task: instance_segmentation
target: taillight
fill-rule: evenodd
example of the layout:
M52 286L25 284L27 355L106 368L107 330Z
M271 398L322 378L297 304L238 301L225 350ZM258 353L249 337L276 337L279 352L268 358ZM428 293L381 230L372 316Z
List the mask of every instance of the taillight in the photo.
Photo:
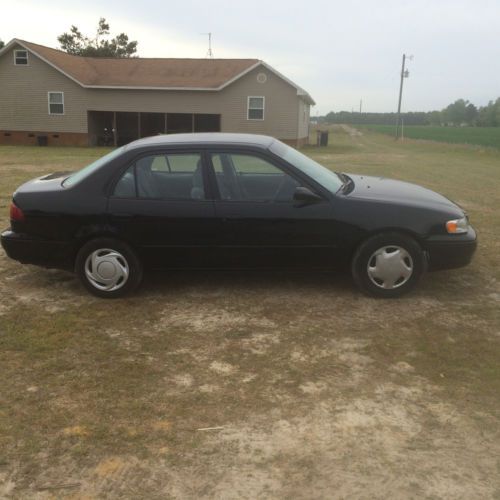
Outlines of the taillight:
M10 220L13 221L24 221L25 217L23 212L13 201L10 206Z

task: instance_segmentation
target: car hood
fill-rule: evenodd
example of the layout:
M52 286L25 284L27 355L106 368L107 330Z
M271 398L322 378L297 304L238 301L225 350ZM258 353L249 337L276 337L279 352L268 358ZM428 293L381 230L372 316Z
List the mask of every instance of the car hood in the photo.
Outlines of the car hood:
M409 205L426 207L433 206L437 208L457 209L463 211L458 205L442 195L433 191L418 185L402 181L379 177L346 174L354 181L353 187L347 196L354 198L370 200L390 202Z

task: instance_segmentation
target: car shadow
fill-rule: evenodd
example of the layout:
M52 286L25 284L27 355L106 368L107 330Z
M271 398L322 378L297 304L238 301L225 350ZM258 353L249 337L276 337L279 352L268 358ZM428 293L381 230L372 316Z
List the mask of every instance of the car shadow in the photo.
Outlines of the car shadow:
M143 282L137 294L141 296L154 295L186 288L201 287L205 290L227 289L232 290L244 289L248 290L293 289L324 289L335 290L339 293L352 293L355 289L350 273L343 271L309 271L253 270L177 270L175 271L149 272L145 274Z

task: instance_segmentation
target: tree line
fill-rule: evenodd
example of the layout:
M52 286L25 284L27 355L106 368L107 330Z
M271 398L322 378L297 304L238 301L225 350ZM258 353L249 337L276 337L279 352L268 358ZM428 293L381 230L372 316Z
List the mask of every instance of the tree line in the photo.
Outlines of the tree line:
M494 101L490 101L486 106L477 107L472 103L463 99L459 99L448 105L445 109L426 112L407 112L400 114L405 125L471 126L488 127L500 127L500 97ZM396 123L397 113L369 113L349 112L345 111L335 112L332 111L327 114L318 118L320 123L339 124L367 124L392 125Z

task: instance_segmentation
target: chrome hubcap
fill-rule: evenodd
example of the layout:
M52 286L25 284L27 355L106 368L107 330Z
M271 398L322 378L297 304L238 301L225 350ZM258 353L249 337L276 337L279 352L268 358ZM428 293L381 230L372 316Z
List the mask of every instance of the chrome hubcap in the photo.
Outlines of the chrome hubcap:
M124 286L128 279L129 275L129 266L124 256L115 250L105 248L96 250L87 257L85 264L85 274L90 283L96 288L103 291L112 291L117 290Z
M411 278L413 271L413 262L411 256L404 248L397 246L385 246L374 252L368 261L367 271L370 279L377 287L384 289L394 289L403 285Z

